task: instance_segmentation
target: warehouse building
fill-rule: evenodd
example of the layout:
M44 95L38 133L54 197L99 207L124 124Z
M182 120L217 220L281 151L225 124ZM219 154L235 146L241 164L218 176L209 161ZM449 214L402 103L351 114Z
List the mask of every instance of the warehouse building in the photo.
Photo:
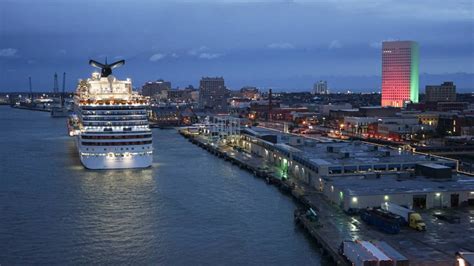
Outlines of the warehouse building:
M368 144L358 141L347 142L324 138L310 139L260 128L243 129L239 145L252 154L263 158L282 172L282 177L293 176L320 190L332 201L345 210L377 206L386 201L417 208L453 207L471 204L474 205L474 178L456 173L457 161L445 158L437 157L400 150L396 150L389 147Z
M333 178L327 177L321 179L321 187L324 194L329 200L339 206L346 211L371 207L378 207L385 202L389 202L415 209L426 209L448 207L456 207L469 205L474 206L474 179L465 175L457 174L450 179L436 180L428 176L421 176L417 175L413 176L408 173L399 172L395 173L382 174L374 176L368 175L354 175L343 178Z

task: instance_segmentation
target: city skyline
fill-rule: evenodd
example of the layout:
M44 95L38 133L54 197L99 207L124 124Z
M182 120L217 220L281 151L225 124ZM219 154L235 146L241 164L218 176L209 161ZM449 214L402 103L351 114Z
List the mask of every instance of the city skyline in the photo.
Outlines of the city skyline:
M461 92L469 92L474 86L474 60L473 21L472 3L468 1L421 1L414 6L406 1L384 1L375 3L371 1L331 1L323 3L318 1L269 2L261 1L208 1L199 3L190 1L170 1L157 4L147 0L134 5L123 0L114 5L109 1L45 1L38 3L29 0L1 2L0 35L3 41L0 47L0 91L26 90L28 76L33 76L33 89L52 90L54 72L68 72L67 88L74 89L78 78L86 76L93 70L86 64L89 59L104 60L106 55L110 61L124 58L127 62L126 68L117 70L117 77L126 74L133 79L136 88L148 81L163 78L178 86L197 85L201 76L223 76L230 88L237 89L247 85L293 91L310 90L316 80L328 80L328 85L333 91L365 89L381 91L381 41L386 40L414 40L420 44L420 93L426 85L454 81ZM81 14L88 14L86 20Z

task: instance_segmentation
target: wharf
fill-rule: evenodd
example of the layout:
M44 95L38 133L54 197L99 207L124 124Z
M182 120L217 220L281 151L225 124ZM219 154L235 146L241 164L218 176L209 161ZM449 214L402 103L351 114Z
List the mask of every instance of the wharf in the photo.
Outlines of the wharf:
M399 234L393 235L386 234L366 224L357 216L351 216L345 213L338 207L326 200L322 193L297 178L284 179L275 167L268 165L264 159L246 152L226 146L221 147L209 144L206 138L199 135L192 135L180 130L181 134L191 142L207 150L211 153L242 168L251 172L257 177L265 179L267 183L274 184L284 193L292 196L302 207L311 208L317 212L319 218L317 223L308 220L305 216L295 212L295 217L321 248L321 254L330 256L336 265L349 265L348 261L338 252L341 242L345 240L377 240L386 242L409 259L411 265L453 265L455 253L461 250L474 251L474 209L460 208L452 211L461 218L461 224L450 224L439 220L433 217L434 213L441 210L431 210L420 212L427 225L427 232L419 232L407 227L403 227Z
M19 109L35 111L48 112L49 112L50 114L51 110L52 109L48 108L31 107L25 106L11 105L12 108Z
M264 179L268 183L277 186L281 192L293 197L301 206L319 209L312 201L305 197L304 191L293 182L291 182L287 179L282 179L280 174L267 165L263 159L244 152L235 151L230 147L218 147L207 143L205 139L197 135L190 135L182 131L179 132L184 136L189 139L190 142L209 151L210 153L222 158L252 173L257 177ZM320 248L321 253L330 257L336 265L350 265L338 252L339 245L343 239L338 237L338 231L330 224L322 224L322 227L317 226L302 215L294 216L311 236L316 242Z

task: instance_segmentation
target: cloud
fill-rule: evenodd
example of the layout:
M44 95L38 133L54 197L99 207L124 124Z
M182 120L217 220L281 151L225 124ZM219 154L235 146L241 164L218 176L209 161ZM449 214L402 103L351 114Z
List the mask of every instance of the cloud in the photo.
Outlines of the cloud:
M200 53L198 57L202 59L213 59L218 58L222 56L222 54L216 53Z
M170 54L170 56L174 58L178 58L179 57L178 54L174 53Z
M210 50L208 47L204 46L200 46L199 48L194 48L188 51L188 55L192 56L196 56L197 58L204 59L215 59L220 57L224 54L210 52ZM176 58L178 55L173 53L172 56Z
M67 54L67 50L65 49L60 49L58 52L58 54L62 55L66 55Z
M328 47L330 49L337 49L342 48L342 43L338 40L335 40L331 41Z
M149 61L154 62L158 61L166 57L166 54L158 53L154 54L149 58Z
M13 57L17 55L18 50L13 48L6 48L4 49L0 49L0 57Z
M266 46L269 48L272 49L293 49L295 48L293 44L286 42L280 42L276 43L272 43Z
M29 59L31 60L27 60L27 64L34 64L37 62L35 60Z
M188 54L194 56L198 55L203 52L209 50L209 48L205 46L202 46L198 48L194 48L188 51Z

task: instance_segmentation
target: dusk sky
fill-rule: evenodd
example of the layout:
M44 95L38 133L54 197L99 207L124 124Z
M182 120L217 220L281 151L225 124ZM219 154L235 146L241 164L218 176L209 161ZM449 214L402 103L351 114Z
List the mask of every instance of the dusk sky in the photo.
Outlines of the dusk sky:
M28 90L28 76L32 77L34 90L52 91L54 72L67 72L67 90L73 90L78 79L88 77L93 69L86 63L91 59L113 61L124 58L127 64L114 72L120 78L131 77L136 88L148 80L164 79L172 82L173 87L192 85L197 86L201 76L224 76L227 85L234 90L246 85L299 91L310 89L315 81L326 78L333 91L346 89L378 91L380 87L381 57L381 40L415 40L420 45L420 92L428 82L437 84L444 80L453 80L461 91L474 91L474 8L472 0L350 0L328 1L199 1L49 0L0 0L0 91L15 91Z

